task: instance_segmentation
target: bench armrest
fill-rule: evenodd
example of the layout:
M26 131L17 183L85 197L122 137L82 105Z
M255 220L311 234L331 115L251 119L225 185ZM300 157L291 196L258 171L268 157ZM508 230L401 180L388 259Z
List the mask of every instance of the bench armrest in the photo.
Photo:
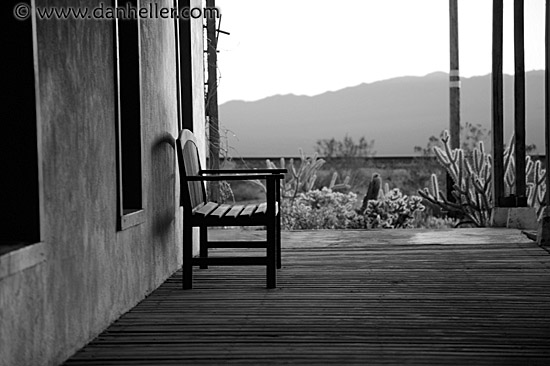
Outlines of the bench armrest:
M188 181L211 181L234 180L267 180L284 179L284 174L235 174L233 175L222 175L190 176L184 177L183 180Z
M287 169L216 169L218 170L210 169L205 170L199 170L199 174L203 175L203 174L207 175L218 174L283 174L288 172Z

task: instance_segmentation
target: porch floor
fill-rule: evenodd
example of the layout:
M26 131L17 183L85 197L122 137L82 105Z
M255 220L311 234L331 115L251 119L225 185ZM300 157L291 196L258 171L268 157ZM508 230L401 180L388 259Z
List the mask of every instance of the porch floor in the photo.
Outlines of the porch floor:
M194 290L181 290L181 272L177 272L148 297L70 359L65 365L74 365L293 364L371 364L538 365L550 365L550 254L515 229L456 229L439 231L397 230L377 231L315 231L283 233L283 267L278 273L278 289L265 290L265 269L261 267L212 267L207 270L194 269ZM220 231L210 235L229 240L235 235L263 235L257 231Z

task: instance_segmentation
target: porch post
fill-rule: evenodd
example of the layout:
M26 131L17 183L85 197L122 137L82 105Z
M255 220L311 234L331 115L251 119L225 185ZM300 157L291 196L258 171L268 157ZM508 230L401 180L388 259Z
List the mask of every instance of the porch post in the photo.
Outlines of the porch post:
M503 133L503 76L502 72L503 48L503 0L493 0L493 23L492 40L493 44L492 57L492 139L493 161L493 200L494 210L499 207L502 207L502 203L504 196L504 171L503 154L504 150Z
M220 141L218 113L217 78L217 39L216 19L213 15L206 20L207 36L207 58L208 84L206 103L206 111L209 127L208 149L209 153L209 164L208 168L216 170L220 169L220 162L219 158L220 150ZM219 182L212 181L209 186L209 201L218 202L219 198ZM207 0L206 3L207 8L215 8L215 0Z
M188 129L196 132L194 128L194 116L195 112L193 109L193 90L194 86L193 79L193 65L192 58L194 57L192 49L192 39L191 20L176 19L178 35L177 36L178 47L175 51L179 53L177 57L179 60L177 71L179 68L179 89L180 113L180 122L178 128L183 129ZM185 8L190 8L190 0L178 0L177 4L179 13Z
M450 140L451 148L455 149L460 147L460 85L459 62L458 26L458 9L457 0L449 0L450 22L450 71L449 76L450 118ZM454 201L455 199L452 193L453 182L449 174L447 174L447 199Z
M525 167L525 157L526 153L525 142L525 80L524 37L524 0L514 0L514 44L515 64L514 97L515 114L514 119L515 141L515 179L516 183L515 198L515 207L527 207Z
M550 208L550 110L549 99L550 95L549 76L549 55L550 49L549 45L550 31L550 26L549 21L550 15L550 0L546 0L546 26L545 49L546 50L545 57L546 57L545 62L545 112L546 150L546 196L547 212Z
M539 245L544 246L550 246L550 120L549 91L550 93L549 84L549 54L550 50L549 45L549 28L550 0L546 0L546 19L545 52L545 137L545 143L546 191L546 210L544 211L542 219L539 224L539 228L537 237Z
M450 72L449 77L450 99L450 139L452 148L460 148L460 81L459 68L458 25L458 11L457 0L449 0L450 14Z

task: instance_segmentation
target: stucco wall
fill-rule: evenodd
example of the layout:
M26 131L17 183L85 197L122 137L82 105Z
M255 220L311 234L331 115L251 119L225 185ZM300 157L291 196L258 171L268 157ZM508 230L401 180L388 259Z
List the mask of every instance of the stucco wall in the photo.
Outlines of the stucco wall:
M174 150L167 141L177 136L178 130L175 69L176 71L174 20L144 20L140 22L141 42L142 116L145 220L142 224L117 232L117 221L114 56L112 21L71 20L38 20L36 29L38 58L40 144L42 151L43 192L42 239L46 259L36 265L0 279L0 365L54 365L63 361L147 295L177 269L181 261L181 212L178 204ZM36 6L94 6L102 1L87 1L36 0ZM197 84L193 102L199 112L203 110L202 83ZM197 112L195 124L203 129L204 113ZM202 47L202 26L194 29ZM198 81L202 76L202 61L195 77ZM155 1L169 8L174 1Z

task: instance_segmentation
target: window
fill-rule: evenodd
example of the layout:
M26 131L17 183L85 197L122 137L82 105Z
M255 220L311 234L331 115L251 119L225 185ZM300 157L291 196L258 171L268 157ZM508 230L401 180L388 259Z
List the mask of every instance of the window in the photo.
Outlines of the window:
M178 30L179 47L176 52L179 52L179 62L180 77L179 81L180 89L180 107L181 111L180 124L180 128L186 128L193 131L193 82L192 78L193 74L192 69L192 52L191 29L191 19L180 19ZM191 7L190 0L179 0L178 8L181 14L181 9L189 8Z
M2 177L0 185L0 201L2 205L0 216L0 256L23 247L40 241L39 149L39 140L35 80L33 37L33 22L30 18L24 21L17 20L13 15L13 9L20 1L8 1L9 11L2 12L4 16L2 38L4 70L3 114L0 130L2 154Z
M117 171L119 227L120 231L143 222L142 162L141 109L140 71L140 56L139 25L138 18L132 19L115 19L115 42L117 63L116 67L117 103L116 121L117 133ZM138 9L138 0L122 0L115 2L115 6L120 7Z

